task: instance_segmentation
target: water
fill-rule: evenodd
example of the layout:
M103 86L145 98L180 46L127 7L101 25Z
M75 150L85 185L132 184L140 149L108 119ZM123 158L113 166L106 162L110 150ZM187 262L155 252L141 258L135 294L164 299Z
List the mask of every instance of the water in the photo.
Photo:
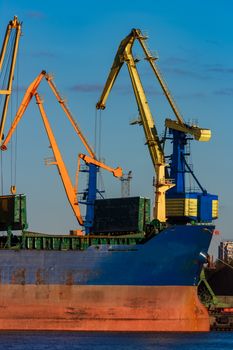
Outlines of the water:
M174 350L178 349L185 350L216 350L233 349L233 332L190 333L114 333L66 332L0 332L0 349L29 350L78 350L153 350L165 350L170 349Z

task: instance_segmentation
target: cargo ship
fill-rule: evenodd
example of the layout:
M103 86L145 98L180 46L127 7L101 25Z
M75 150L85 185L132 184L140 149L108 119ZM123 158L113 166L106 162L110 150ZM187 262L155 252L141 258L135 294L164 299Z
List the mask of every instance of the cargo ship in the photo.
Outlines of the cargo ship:
M117 235L109 233L77 236L71 234L62 236L41 234L25 231L20 235L9 234L0 237L0 310L0 330L42 330L121 331L209 331L209 317L205 308L200 302L197 295L197 285L202 267L206 261L208 248L213 234L214 225L202 225L172 225L160 231L143 233L127 233L121 232ZM10 222L14 222L15 229L25 224L25 196L16 196L1 197L1 218L5 217L4 213L9 206L14 209ZM140 202L137 219L134 223L140 230L139 212L143 209L142 198L125 199L132 211L132 202ZM111 209L111 220L113 217L113 209ZM129 229L133 230L132 221Z
M143 126L147 145L155 172L155 193L153 213L151 220L150 200L143 197L97 199L97 174L100 167L111 172L117 177L123 176L120 168L113 169L99 161L82 134L48 74L44 71L32 82L27 90L10 129L1 145L1 151L6 150L11 137L32 98L35 96L50 143L54 158L50 163L57 166L67 197L81 230L72 230L69 235L56 235L27 231L26 204L26 195L16 194L15 185L11 187L11 195L0 196L0 229L3 233L0 238L0 330L49 330L84 331L209 331L209 317L205 307L200 302L197 295L197 286L201 269L208 258L208 250L214 230L212 222L218 215L218 199L216 195L209 194L199 183L187 161L186 146L190 137L203 142L210 139L210 130L187 124L183 121L159 72L150 53L144 43L145 39L140 31L133 29L120 45L101 98L97 104L97 109L104 109L107 96L123 63L128 67L140 115L139 124ZM83 202L87 208L85 218L81 215L77 193L71 182L37 90L44 77L46 79L77 134L82 141L89 155L80 154L78 158L86 163L88 177L88 187L83 193ZM168 165L165 161L164 146L165 138L160 141L135 64L135 60L131 53L134 40L138 40L178 120L166 120L166 126L170 131L168 139L172 139L173 151ZM200 192L185 190L185 175L188 171L200 187ZM0 135L4 134L3 114ZM8 95L11 89L2 91ZM16 18L13 25L18 23Z

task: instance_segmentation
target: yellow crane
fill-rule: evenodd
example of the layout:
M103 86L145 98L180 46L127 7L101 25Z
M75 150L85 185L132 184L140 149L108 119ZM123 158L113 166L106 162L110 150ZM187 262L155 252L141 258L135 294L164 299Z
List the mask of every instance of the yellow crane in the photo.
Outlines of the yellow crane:
M166 178L166 169L167 165L165 161L164 153L149 106L140 78L136 65L136 61L131 50L136 39L139 42L153 71L157 78L177 119L175 121L167 119L165 124L167 127L193 135L196 140L203 141L207 141L211 138L211 133L209 129L202 129L196 126L190 126L184 123L183 119L177 108L173 99L158 69L155 64L155 59L148 49L145 43L146 38L139 29L133 29L128 36L122 40L116 54L102 93L100 98L96 106L97 109L105 109L106 101L120 70L124 63L126 63L129 73L134 93L141 118L140 123L143 127L146 139L146 141L155 171L156 175L155 194L154 218L162 222L166 222L166 213L165 192L175 186L171 179Z
M1 51L0 56L0 70L1 72L6 53L9 42L10 36L13 31L15 31L15 35L13 41L13 48L12 50L10 66L8 78L6 89L2 89L0 90L0 94L5 96L3 108L1 117L0 126L0 140L2 140L7 113L10 96L12 92L12 85L14 77L14 73L16 62L17 55L18 51L19 41L21 33L21 24L18 19L16 15L13 20L10 21L6 29L6 30Z
M61 97L54 83L53 83L51 75L48 74L43 70L29 86L24 96L17 112L7 135L1 146L1 150L6 150L9 142L17 126L28 106L34 95L40 112L45 128L54 156L54 160L50 161L49 164L53 164L57 166L58 170L60 176L68 199L74 213L80 225L84 225L84 222L81 213L77 197L77 187L72 185L69 175L62 157L44 108L43 103L37 91L41 81L45 78L59 103L64 111L75 131L81 140L86 149L89 154L89 157L83 154L79 154L79 158L84 160L86 164L93 164L96 166L101 167L113 173L114 176L118 177L122 177L122 169L118 167L116 169L109 167L105 164L97 160L94 152L81 131L71 114L65 102Z

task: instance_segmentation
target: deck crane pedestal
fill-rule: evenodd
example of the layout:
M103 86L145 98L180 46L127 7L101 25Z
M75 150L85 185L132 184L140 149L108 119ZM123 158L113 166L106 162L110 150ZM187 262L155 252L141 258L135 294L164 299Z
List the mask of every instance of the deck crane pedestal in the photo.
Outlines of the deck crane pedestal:
M141 120L140 123L143 127L146 138L146 141L155 171L156 176L154 218L160 222L165 223L209 222L218 217L218 199L216 195L208 194L206 190L199 186L202 192L186 192L185 185L185 173L189 171L200 186L200 184L188 165L185 158L185 148L187 141L190 136L199 141L209 141L211 134L210 129L203 129L193 125L189 125L185 123L155 63L156 58L150 52L145 43L146 38L139 29L132 29L129 35L121 41L101 96L96 106L97 109L104 109L106 101L120 70L124 63L126 63L129 73ZM169 166L165 161L164 149L160 140L139 75L136 65L137 61L134 57L132 52L132 48L135 41L138 41L143 50L146 59L149 63L175 115L177 120L166 119L165 126L171 131L173 140L173 152Z
M52 80L52 77L43 70L29 86L25 94L13 121L13 122L7 135L1 146L1 150L6 150L9 142L17 126L28 106L34 95L40 112L45 128L54 155L54 159L48 163L56 165L64 187L66 194L75 216L80 225L85 227L85 233L89 233L93 225L94 213L94 202L96 198L96 194L97 190L96 179L97 172L99 167L111 172L116 177L122 177L122 169L118 167L116 170L97 160L93 151L74 119ZM48 120L46 113L43 106L43 103L37 91L40 84L43 79L47 81L57 100L64 111L75 131L81 140L89 155L80 154L78 160L78 165L81 158L89 167L89 192L87 195L87 214L85 220L83 220L77 197L78 191L78 177L79 165L76 177L76 186L73 186L59 149L51 127Z

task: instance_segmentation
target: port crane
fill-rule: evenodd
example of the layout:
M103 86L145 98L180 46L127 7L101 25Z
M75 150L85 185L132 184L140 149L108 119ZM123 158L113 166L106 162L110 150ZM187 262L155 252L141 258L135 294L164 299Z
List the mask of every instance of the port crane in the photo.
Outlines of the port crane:
M202 129L195 125L188 125L184 121L155 62L156 58L150 52L145 43L146 38L139 29L132 29L129 35L121 41L100 98L96 106L97 109L105 109L107 98L124 63L126 63L130 77L140 116L139 124L143 126L147 144L156 175L155 192L154 218L160 222L165 223L169 215L172 221L172 216L175 215L175 221L188 222L193 221L212 221L212 219L217 217L217 196L208 194L201 186L185 159L185 147L188 138L187 133L199 141L209 141L211 137L211 131L208 129ZM173 133L173 152L170 167L171 171L169 176L168 166L165 161L164 148L158 134L140 78L136 65L137 61L134 57L132 51L133 46L136 39L141 46L146 57L145 58L149 63L176 117L176 120L166 119L165 126ZM187 194L185 188L185 174L187 170L191 173L201 189L203 193ZM182 209L177 211L178 207ZM170 210L171 215L167 212Z
M0 55L0 71L2 71L3 65L6 60L6 56L7 50L11 43L12 48L9 49L10 52L8 60L9 66L9 71L7 80L5 88L0 90L0 95L4 95L4 102L3 107L0 124L0 140L2 140L3 136L4 129L8 108L10 98L12 91L12 87L14 76L14 72L16 64L16 60L18 51L19 41L21 34L21 24L16 15L9 23L7 26L4 38Z
M122 177L122 169L119 167L114 169L97 160L94 152L81 131L71 114L64 100L60 95L54 83L53 83L51 75L47 74L46 71L42 71L29 86L24 96L17 112L7 135L1 146L1 150L6 150L9 142L17 126L28 106L34 95L40 112L48 138L55 158L47 162L50 165L56 165L60 176L68 199L75 216L81 226L84 226L86 233L88 233L93 224L94 212L94 201L96 197L96 177L99 166L100 167L112 173L116 177ZM84 221L82 217L77 197L78 192L77 188L78 184L78 179L79 165L76 176L76 186L73 186L58 146L47 116L43 106L43 103L37 91L40 84L44 78L48 83L57 100L68 118L75 131L81 140L89 155L79 154L78 161L78 165L82 159L90 168L89 175L89 184L90 192L87 196L87 211L86 220Z

